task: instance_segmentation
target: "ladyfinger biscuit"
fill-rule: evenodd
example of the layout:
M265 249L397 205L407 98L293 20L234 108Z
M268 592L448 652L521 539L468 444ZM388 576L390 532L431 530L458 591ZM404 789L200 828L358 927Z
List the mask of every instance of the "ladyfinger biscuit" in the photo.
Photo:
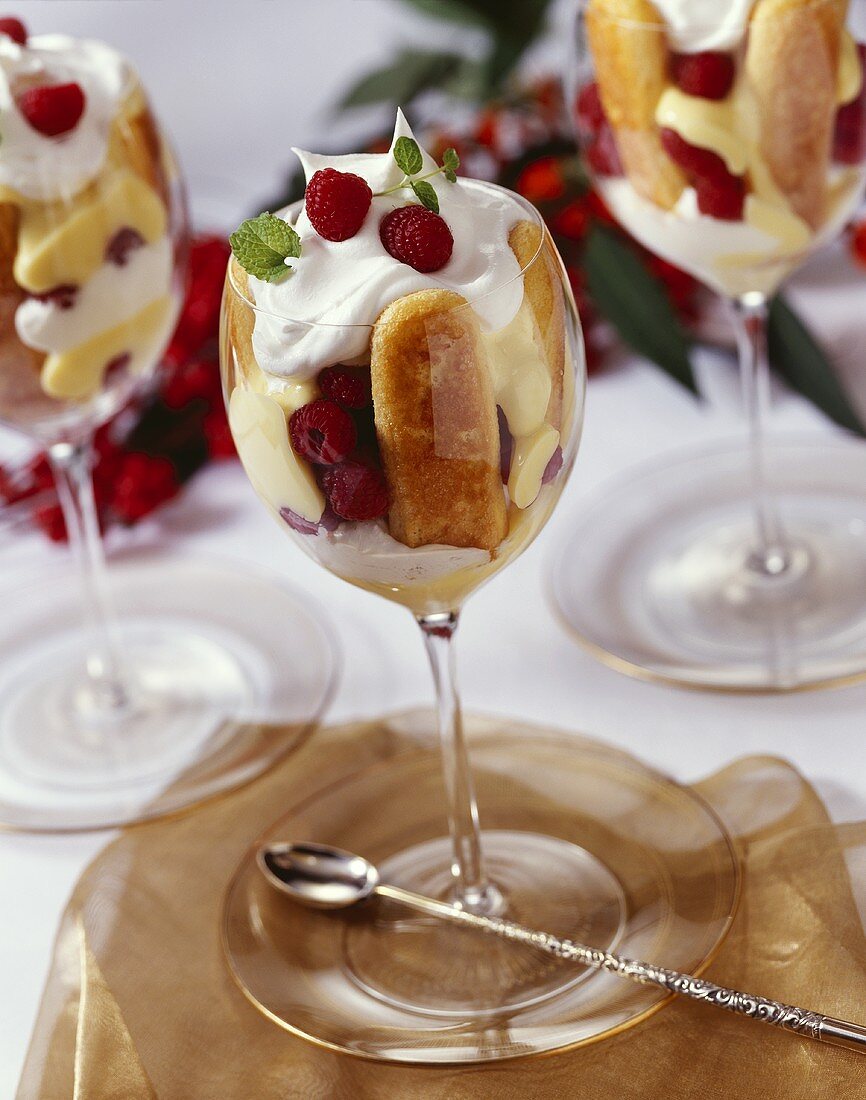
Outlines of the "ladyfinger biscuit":
M586 12L586 24L603 106L615 134L619 153L630 181L638 193L665 209L672 209L686 186L685 176L663 150L655 117L657 104L667 84L668 46L663 20L651 0L589 0Z
M392 537L410 547L437 544L495 550L507 533L508 523L499 467L499 436L497 412L477 319L464 298L451 290L431 289L407 295L386 308L375 323L371 344L371 372L375 425L391 503L388 519Z
M109 159L112 164L128 167L153 187L164 203L168 204L168 186L163 159L162 141L154 116L142 95L134 97L118 115L113 124L110 138Z
M522 269L525 299L534 316L536 329L540 336L545 359L551 379L551 394L545 420L559 431L562 420L563 380L565 364L565 342L564 301L558 258L549 235L538 225L529 221L521 221L509 232L509 244ZM541 252L533 264L528 267L541 246Z
M818 229L827 214L827 169L834 130L838 65L848 0L759 0L752 12L745 64L748 78L756 94L760 115L761 151L776 184L787 197L793 210L811 226Z
M17 206L11 203L0 203L0 294L14 294L20 291L14 278L14 265L17 253L20 212Z

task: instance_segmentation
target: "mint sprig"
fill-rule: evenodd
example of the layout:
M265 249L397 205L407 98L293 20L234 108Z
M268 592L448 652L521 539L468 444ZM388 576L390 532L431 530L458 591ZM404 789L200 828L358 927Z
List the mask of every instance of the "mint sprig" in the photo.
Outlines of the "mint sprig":
M449 183L457 182L456 170L461 162L455 149L450 147L444 151L441 165L422 176L417 176L423 166L423 156L417 142L412 138L405 136L398 139L393 150L393 156L398 166L404 174L400 183L382 192L378 192L377 196L392 194L405 188L410 188L419 201L427 209L439 214L439 200L435 189L428 181L441 173Z
M291 273L291 269L285 261L301 257L301 240L294 228L278 217L265 212L256 217L245 221L229 238L233 255L242 268L250 275L267 282L275 283Z

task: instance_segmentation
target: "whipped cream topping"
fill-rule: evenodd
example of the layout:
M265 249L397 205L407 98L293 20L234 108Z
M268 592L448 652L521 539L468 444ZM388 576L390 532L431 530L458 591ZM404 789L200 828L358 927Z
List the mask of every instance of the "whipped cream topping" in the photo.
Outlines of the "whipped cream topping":
M727 51L734 49L744 37L755 0L654 0L655 5L668 27L668 35L671 46L675 51L683 53L694 53L708 50Z
M98 174L105 160L111 127L129 79L129 67L120 54L103 43L60 35L43 35L30 38L27 46L20 46L7 36L0 37L0 183L28 199L45 202L68 199L76 194ZM42 135L29 125L16 104L15 93L39 83L61 84L77 82L85 93L85 109L79 122L69 134L54 138Z
M446 266L433 274L422 274L388 255L379 237L379 222L391 210L405 204L412 195L407 189L374 199L361 230L345 242L330 242L318 236L302 209L293 225L302 239L302 254L291 275L275 285L250 277L250 292L263 313L257 313L252 348L263 371L281 378L309 379L326 366L359 358L367 351L370 335L368 327L391 302L405 295L428 288L449 288L468 298L486 330L498 330L512 322L522 303L523 289L519 265L508 243L509 230L527 215L518 202L497 189L474 181L460 180L453 184L438 175L433 182L440 201L440 212L454 237L453 255ZM391 153L338 156L321 156L295 149L308 179L318 170L330 167L364 177L374 194L399 184L403 176ZM402 112L398 112L393 141L413 134ZM425 151L422 175L438 167ZM287 210L279 213L289 222Z
M172 246L167 236L154 243L137 248L129 254L125 264L105 263L83 284L75 291L71 301L62 302L34 297L25 298L16 311L15 324L19 338L31 347L45 352L62 352L86 342L104 330L108 324L114 326L131 318L150 302L166 293L171 283L173 265Z

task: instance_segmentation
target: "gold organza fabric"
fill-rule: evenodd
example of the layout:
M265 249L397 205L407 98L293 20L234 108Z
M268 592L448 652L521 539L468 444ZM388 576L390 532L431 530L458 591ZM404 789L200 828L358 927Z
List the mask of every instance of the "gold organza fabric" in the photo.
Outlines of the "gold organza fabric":
M370 1063L328 1052L278 1029L245 1000L227 972L218 941L223 890L251 840L297 800L359 768L405 748L406 716L398 721L355 723L320 731L300 751L255 783L183 817L132 830L109 845L81 877L65 913L17 1100L415 1100L586 1098L590 1100L677 1100L724 1097L800 1100L866 1096L866 1058L796 1037L683 1000L673 1001L648 1020L608 1040L563 1053L477 1067L414 1068ZM784 760L744 758L695 786L727 822L744 860L744 891L738 918L706 977L723 984L866 1023L866 824L833 826L813 788Z

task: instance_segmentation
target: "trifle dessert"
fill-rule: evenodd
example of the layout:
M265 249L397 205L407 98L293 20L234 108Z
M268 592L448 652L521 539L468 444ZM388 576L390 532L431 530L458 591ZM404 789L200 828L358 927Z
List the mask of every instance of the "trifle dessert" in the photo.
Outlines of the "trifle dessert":
M0 419L51 438L62 421L80 421L81 407L107 390L127 386L135 376L154 367L171 330L178 309L170 190L175 184L175 169L132 66L116 51L103 43L55 34L31 36L17 18L0 18Z
M388 153L327 157L296 150L308 180L303 203L247 221L233 236L223 322L223 346L231 428L248 477L274 515L321 564L346 579L403 603L419 615L459 606L466 595L532 541L551 512L575 453L580 425L574 380L578 354L571 342L572 309L555 249L534 209L500 187L457 177L457 154L447 149L440 166L419 146L400 112Z
M585 26L595 74L578 92L576 111L589 164L610 211L640 242L731 298L753 290L768 294L810 252L836 235L857 207L866 185L866 49L847 28L849 0L599 0L586 0Z

